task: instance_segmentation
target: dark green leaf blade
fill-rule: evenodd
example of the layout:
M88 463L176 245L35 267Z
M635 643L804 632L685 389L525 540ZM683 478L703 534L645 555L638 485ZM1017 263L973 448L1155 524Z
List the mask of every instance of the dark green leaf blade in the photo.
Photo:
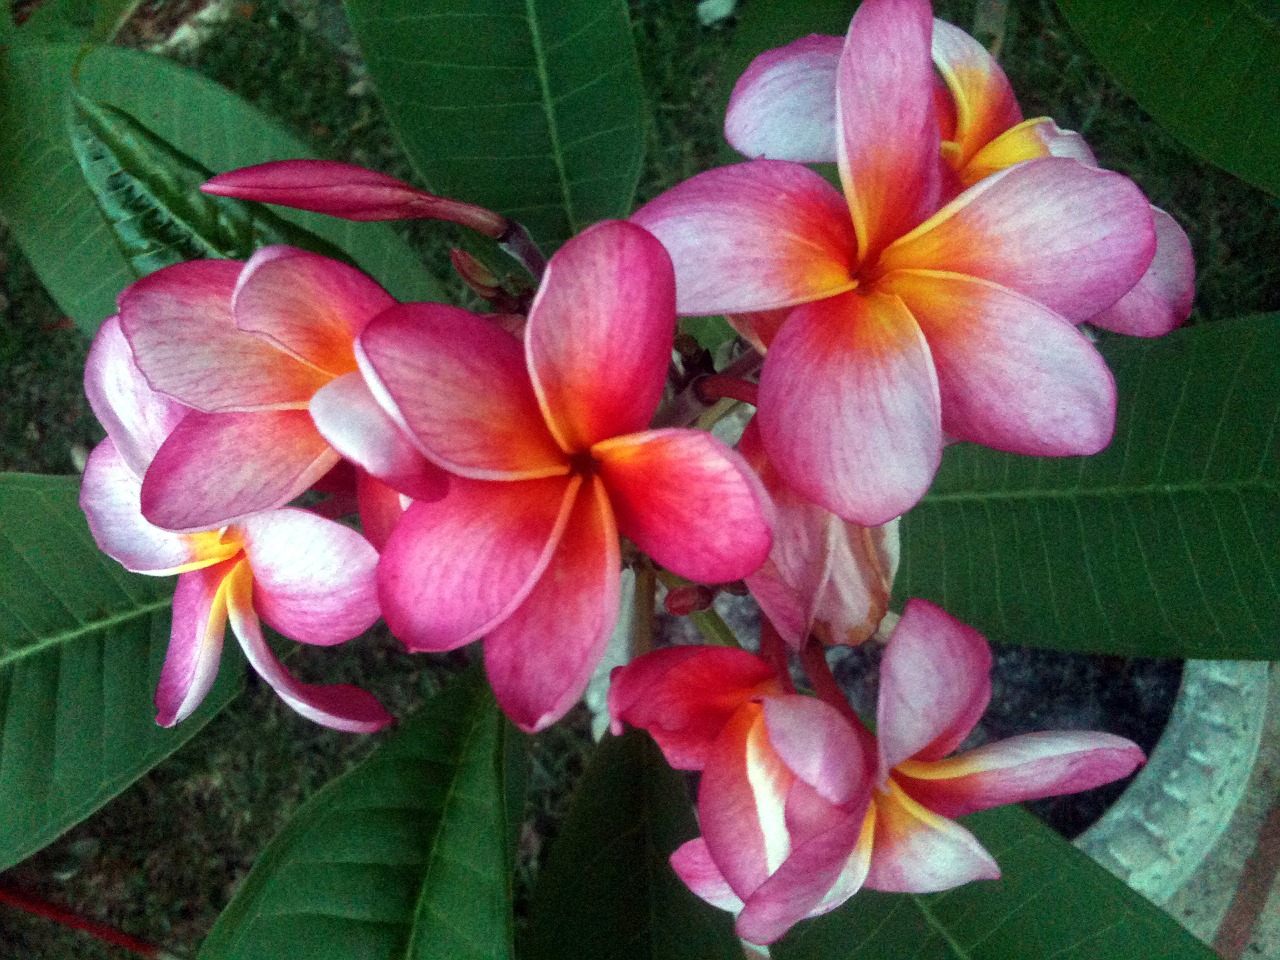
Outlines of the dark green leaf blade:
M430 960L510 960L512 939L508 780L513 733L478 671L459 678L393 734L363 764L328 785L304 805L263 854L201 948L200 960L293 960L302 956L312 960Z
M5 51L0 58L0 170L0 211L47 290L78 326L89 334L114 310L115 296L135 278L84 180L66 133L66 105L72 65L81 48L75 44L34 45ZM257 163L310 156L306 146L265 119L262 114L225 89L160 58L125 49L98 48L81 63L80 88L86 97L122 108L178 150L217 172ZM401 300L444 300L442 292L411 251L386 224L358 224L298 211L282 211L280 216L307 229L352 255L356 262Z
M1111 340L1103 347L1119 386L1117 433L1108 449L1095 457L1054 459L1020 457L970 445L949 447L931 493L903 520L903 563L894 586L898 601L917 596L933 600L997 641L1058 649L1119 655L1273 660L1280 656L1280 460L1276 454L1280 419L1280 313L1185 329L1155 341Z
M1214 960L1217 955L1186 932L1174 920L1126 886L1022 808L1011 806L978 813L964 821L1001 864L1002 880L977 882L943 893L924 895L887 894L863 890L830 915L802 922L770 950L775 960L876 960L898 956L929 960L1088 960L1119 957L1129 960Z
M447 0L345 0L350 20L386 109L416 169L435 192L491 208L522 222L549 253L574 232L597 220L628 215L644 154L643 91L625 0L471 0L462 7Z
M558 960L570 954L577 960L740 960L743 950L732 932L732 916L706 905L682 885L667 861L679 844L697 835L696 823L681 776L669 768L648 734L635 730L602 742L584 775L560 834L550 852L549 861L535 883L528 940L521 952L522 960Z
M243 688L243 662L236 651L227 650L216 684L195 715L171 731L155 726L154 691L169 638L172 581L130 574L97 550L77 504L77 479L0 473L0 811L0 871L27 857L99 808L196 733Z
M1058 0L1058 6L1095 56L1128 94L1179 139L1210 161L1260 188L1280 195L1280 128L1275 119L1280 110L1280 21L1265 15L1255 0L1200 0L1191 8L1179 0L1135 0L1121 4L1100 0Z
M72 147L86 181L121 250L139 277L176 263L199 258L248 259L257 248L273 244L287 244L338 259L346 259L342 251L313 234L274 215L264 207L202 193L200 186L213 176L212 172L153 133L129 114L107 104L98 104L73 90L68 128Z

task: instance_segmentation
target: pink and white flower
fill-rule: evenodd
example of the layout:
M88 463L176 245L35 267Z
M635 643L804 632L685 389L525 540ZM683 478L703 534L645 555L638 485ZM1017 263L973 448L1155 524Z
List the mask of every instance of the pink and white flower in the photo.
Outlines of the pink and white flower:
M353 340L373 317L396 302L372 280L346 264L289 247L274 246L261 249L246 263L208 259L168 267L132 284L120 295L120 326L145 381L153 389L191 409L158 447L142 482L142 513L150 522L169 530L194 531L217 527L287 503L314 485L345 456L408 496L428 498L443 495L444 475L424 460L368 394L356 366Z
M1071 158L1094 168L1098 165L1092 152L1079 133L1061 129L1048 117L1025 119L1008 80L998 63L976 39L954 25L935 18L932 35L932 58L936 70L935 101L941 138L945 199L1014 164L1051 156ZM725 131L728 141L747 157L815 163L836 163L836 102L840 59L844 41L839 37L813 35L760 55L737 82L726 116ZM1170 331L1188 319L1194 295L1194 260L1186 233L1168 213L1152 206L1157 242L1155 258L1138 283L1116 303L1087 320L1093 325L1120 333L1154 338Z
M927 0L866 0L854 16L837 62L835 143L844 196L809 168L788 161L760 160L705 172L675 187L640 209L632 219L658 236L675 261L680 314L733 314L761 344L772 335L761 376L758 420L765 448L785 481L802 495L848 520L874 526L899 515L923 497L940 462L943 434L1029 455L1084 455L1106 447L1115 425L1115 387L1104 361L1075 324L1104 312L1139 282L1156 252L1156 233L1148 203L1129 179L1056 156L1018 164L988 177L944 204L947 186L931 56L933 21ZM821 111L794 110L798 122Z
M93 450L85 469L80 502L99 547L131 571L158 576L178 574L170 642L156 695L157 723L169 727L188 717L204 698L216 676L228 619L251 665L291 708L320 724L353 732L373 732L392 720L372 694L351 685L312 685L299 682L285 670L263 636L261 621L294 640L328 647L362 634L379 616L375 584L376 550L354 530L302 510L284 509L254 514L222 529L178 533L155 526L142 516L143 475L168 438L196 413L151 389L137 368L117 317L104 322L91 349L86 370L86 393L108 436Z
M448 651L483 637L486 668L499 703L520 727L534 732L557 720L579 697L601 657L617 616L620 568L619 532L680 576L711 583L739 579L762 564L771 543L765 493L741 457L705 432L682 429L645 430L662 396L675 328L673 271L664 249L650 234L631 224L615 221L596 225L572 240L553 257L529 314L524 343L478 314L435 304L406 304L381 313L360 335L356 355L374 395L428 459L452 475L444 499L412 504L387 544L378 569L382 609L392 630L414 651Z
M677 849L671 864L691 890L711 904L737 913L737 934L754 943L772 943L797 922L835 909L861 888L918 893L945 890L973 880L998 878L1000 867L970 832L950 818L1003 804L1090 789L1129 774L1145 760L1137 745L1105 733L1057 732L1027 734L955 754L985 710L991 696L989 647L982 636L926 601L910 600L882 658L876 736L845 705L794 694L765 661L740 649L680 647L657 650L615 671L609 700L616 733L625 722L649 731L674 768L702 771L697 807L703 835Z

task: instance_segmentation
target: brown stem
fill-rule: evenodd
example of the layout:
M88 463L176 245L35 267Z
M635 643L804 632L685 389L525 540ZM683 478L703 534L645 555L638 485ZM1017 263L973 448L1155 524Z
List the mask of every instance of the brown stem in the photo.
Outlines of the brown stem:
M687 387L668 404L658 412L653 424L654 428L680 426L689 426L695 424L708 406L699 396L699 385L696 381ZM744 379L754 375L760 370L764 357L752 350L733 362L716 376L737 379Z

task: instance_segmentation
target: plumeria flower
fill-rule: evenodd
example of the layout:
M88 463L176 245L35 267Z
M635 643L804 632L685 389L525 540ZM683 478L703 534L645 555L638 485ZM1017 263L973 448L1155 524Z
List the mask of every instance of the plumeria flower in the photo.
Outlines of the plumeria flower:
M997 62L978 41L954 25L934 19L931 53L941 81L935 85L944 172L944 196L948 197L1013 164L1050 156L1069 157L1096 168L1095 157L1079 133L1060 129L1050 117L1024 118L1007 78ZM844 39L815 34L759 56L738 81L726 115L725 136L744 156L812 163L837 162L835 110L838 68ZM1087 320L1096 326L1121 333L1148 337L1163 335L1183 323L1189 315L1194 294L1194 260L1187 234L1167 212L1152 206L1157 240L1156 256L1138 284L1113 305Z
M760 160L705 172L657 197L632 217L661 239L675 261L680 314L764 314L762 322L776 327L761 373L758 420L765 448L785 481L804 497L851 521L874 526L899 515L921 499L940 463L943 434L1030 455L1084 455L1106 447L1115 426L1115 386L1103 359L1074 324L1106 310L1137 283L1152 261L1157 240L1148 203L1127 178L1054 157L1017 164L986 178L939 209L945 185L930 50L932 19L927 0L868 0L857 9L841 51L837 81L838 155L843 197L816 172L793 162Z
M86 390L91 406L109 434L92 452L85 469L80 502L99 547L131 571L158 576L178 574L170 642L156 695L157 723L169 727L188 717L206 696L216 676L228 619L251 665L292 709L325 726L353 732L373 732L392 720L372 694L351 685L308 685L293 678L275 656L262 633L261 620L291 639L328 647L362 634L379 616L375 586L376 550L354 530L301 510L284 509L255 514L220 530L178 533L156 527L141 516L142 477L169 435L194 413L151 389L138 370L116 317L104 322L90 351L86 371Z
M743 579L768 619L791 647L800 650L812 634L828 644L858 645L875 634L886 614L899 552L898 521L877 527L866 527L846 521L799 495L784 482L764 451L755 422L748 424L737 449L757 473L775 505L773 545L764 566Z
M436 304L406 304L381 313L360 336L356 355L375 395L426 456L453 475L443 500L413 503L392 535L379 562L380 599L387 622L412 651L444 651L484 637L484 661L498 701L519 727L538 731L558 719L579 698L603 652L618 613L621 532L660 563L686 578L717 583L741 578L763 563L770 543L765 494L740 456L705 432L681 429L645 430L661 398L674 337L674 277L669 259L656 239L632 224L606 221L572 239L553 257L529 314L524 343L475 313Z
M412 446L364 388L353 353L354 338L375 315L396 302L372 280L347 264L288 247L261 248L247 263L219 260L192 261L160 270L132 284L119 296L120 324L138 366L150 387L191 408L157 450L142 483L142 512L149 522L170 530L191 531L213 528L290 502L328 473L344 455L406 495L424 498L442 495L444 479Z
M616 730L625 722L649 731L673 768L702 771L697 807L703 836L680 847L671 864L692 891L715 906L736 912L738 935L761 945L778 939L797 921L833 910L862 887L893 892L933 892L1000 875L997 863L968 830L950 818L1004 804L1085 790L1126 776L1145 760L1131 741L1104 733L1056 732L1026 734L951 755L970 733L989 703L991 655L985 639L932 604L912 599L891 636L882 659L876 736L869 732L842 700L838 705L792 693L764 660L744 651L709 647L671 647L646 655L615 672L609 703Z

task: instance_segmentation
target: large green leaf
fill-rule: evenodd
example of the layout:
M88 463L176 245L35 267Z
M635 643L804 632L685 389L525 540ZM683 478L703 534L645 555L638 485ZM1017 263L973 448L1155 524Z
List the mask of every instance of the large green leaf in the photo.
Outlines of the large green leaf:
M384 960L510 960L512 947L511 886L511 822L514 812L506 786L513 767L509 753L524 749L477 671L458 679L390 737L360 766L328 785L304 805L263 854L201 948L200 960L297 960Z
M681 776L670 768L647 734L634 730L621 737L611 737L599 747L582 780L548 862L534 887L528 940L521 952L522 960L560 960L568 955L578 960L741 960L742 950L732 931L732 917L705 904L682 885L667 860L679 845L697 834L696 822Z
M72 64L80 48L73 44L29 46L0 51L0 208L1 213L55 301L88 333L114 310L115 294L135 278L82 176L67 135L67 96ZM302 142L279 129L235 95L187 70L150 55L117 48L98 48L81 65L80 88L87 97L121 107L169 143L216 172L260 162L309 156ZM384 224L359 224L287 210L283 215L350 253L356 261L400 299L443 299L438 286L424 271L409 248Z
M627 216L641 168L643 149L643 90L625 0L345 0L351 23L386 108L416 169L436 192L493 208L525 224L547 252L595 220Z
M91 100L73 91L69 130L71 145L86 181L129 264L138 277L185 260L204 258L248 259L261 246L286 243L331 257L344 258L343 253L313 234L273 214L266 207L203 193L199 187L214 174L195 160L177 150L124 111Z
M879 960L904 956L920 960L1096 960L1103 957L1130 960L1213 960L1218 956L1181 928L1176 922L1087 857L1026 811L1014 806L979 813L965 821L1000 864L1004 876L998 881L980 881L943 893L925 895L887 894L864 890L830 915L803 922L770 950L774 960Z
M1185 329L1155 341L1111 340L1104 349L1119 386L1119 413L1115 437L1107 450L1091 458L1026 458L969 445L948 448L932 491L903 520L903 562L894 588L897 597L929 597L996 640L1041 647L1128 655L1275 660L1280 657L1280 466L1276 448L1280 415L1280 313Z
M1058 0L1058 6L1099 61L1138 104L1182 141L1215 164L1261 188L1280 195L1280 68L1280 7L1255 0L1145 0Z
M155 726L154 691L169 636L172 582L130 574L96 549L77 504L77 479L0 473L0 869L7 868L47 844L109 800L192 736L243 687L243 668L238 652L227 651L218 681L196 714L173 730Z

